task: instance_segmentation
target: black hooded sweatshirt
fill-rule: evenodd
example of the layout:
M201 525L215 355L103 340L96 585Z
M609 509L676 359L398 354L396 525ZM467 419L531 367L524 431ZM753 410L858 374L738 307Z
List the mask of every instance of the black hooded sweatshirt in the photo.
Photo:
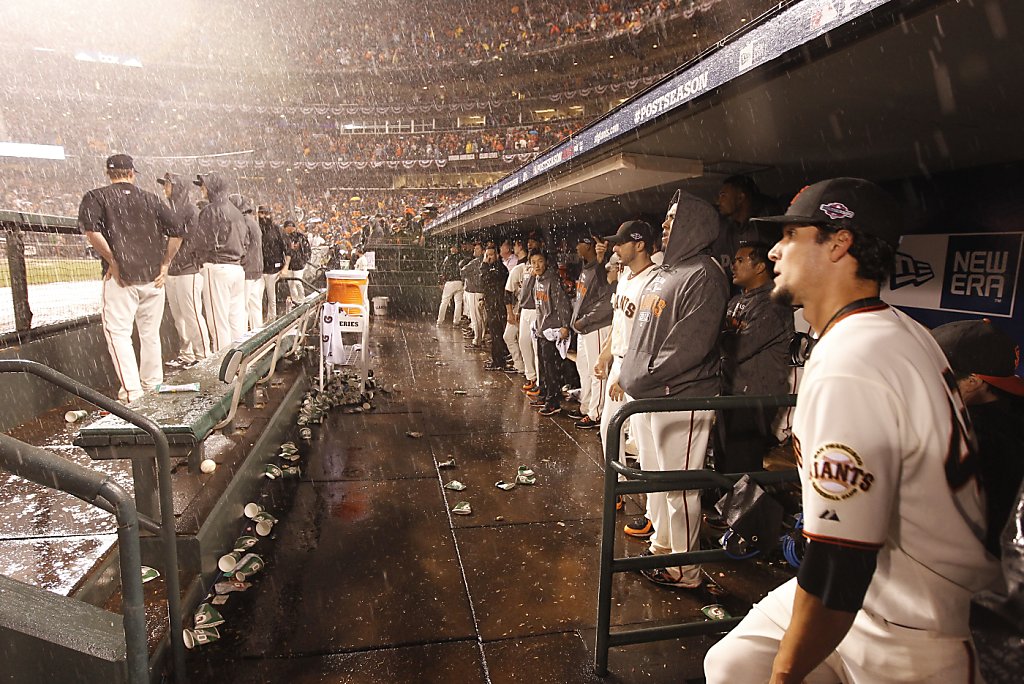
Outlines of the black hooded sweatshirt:
M169 203L176 222L184 227L183 242L171 263L168 269L168 276L194 275L199 272L202 265L197 251L200 241L198 231L199 211L192 199L191 194L192 183L179 174L169 173L169 179L173 189Z
M245 255L242 260L246 280L255 280L261 278L263 271L262 238L262 231L256 219L253 215L254 207L249 199L239 194L231 194L229 199L242 213L248 228L249 243Z
M710 204L692 195L678 191L672 203L678 203L677 212L665 252L664 264L654 271L641 296L627 353L623 358L619 384L631 398L650 398L672 396L697 397L716 396L721 392L719 335L729 296L729 282L720 264L711 256L710 249L719 232L719 214Z
M263 273L268 275L278 273L283 266L285 256L284 239L281 229L269 217L265 218L260 217L259 222L262 233Z
M228 181L220 174L215 172L201 175L203 183L207 188L209 203L200 213L198 222L202 243L199 252L203 263L240 265L249 243L249 228L242 213L230 202L227 191Z

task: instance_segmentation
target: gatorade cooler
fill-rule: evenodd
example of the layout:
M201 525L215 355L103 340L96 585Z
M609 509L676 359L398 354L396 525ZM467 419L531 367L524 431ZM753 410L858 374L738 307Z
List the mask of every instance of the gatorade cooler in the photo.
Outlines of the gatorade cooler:
M367 289L368 283L368 272L364 270L332 270L326 272L327 286L328 284L326 302L340 304L347 315L366 315L368 311Z

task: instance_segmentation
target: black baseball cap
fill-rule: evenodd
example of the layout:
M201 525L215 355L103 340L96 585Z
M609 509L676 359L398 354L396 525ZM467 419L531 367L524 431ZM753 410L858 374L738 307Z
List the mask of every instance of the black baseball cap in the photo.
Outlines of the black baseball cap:
M284 227L288 227L290 226L294 227L297 227L296 222L293 220L289 219L284 222Z
M271 211L269 207L264 205L259 205L257 209L258 213L270 213L270 210Z
M116 154L107 158L106 163L106 168L109 170L134 170L134 165L132 157L126 154Z
M202 186L204 183L204 176L201 174L197 174L196 178L197 179L192 182L197 186Z
M644 241L648 248L648 252L653 247L659 233L655 231L654 227L645 221L639 220L630 220L621 224L618 230L615 234L604 239L613 244L620 244L628 242Z
M939 326L931 331L955 372L973 374L997 388L1017 396L1024 396L1024 380L1015 374L1020 362L1020 349L1016 342L988 319L953 322Z
M173 183L172 174L169 172L164 174L164 176L157 178L157 184L164 185L168 183Z
M577 244L581 244L596 245L596 239L592 235L588 234L582 234L577 237Z
M822 181L805 187L795 197L784 215L755 218L750 220L767 223L811 225L854 230L880 238L894 247L898 247L903 227L901 210L894 198L875 184L865 179L842 177Z

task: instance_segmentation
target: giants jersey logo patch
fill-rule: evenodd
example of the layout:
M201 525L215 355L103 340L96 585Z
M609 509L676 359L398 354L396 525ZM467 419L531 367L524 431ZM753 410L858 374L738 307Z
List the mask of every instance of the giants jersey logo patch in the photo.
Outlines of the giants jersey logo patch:
M835 501L847 500L859 491L868 492L874 480L874 475L864 469L862 460L852 448L838 443L829 443L822 446L815 454L810 467L810 482L815 491L823 497Z

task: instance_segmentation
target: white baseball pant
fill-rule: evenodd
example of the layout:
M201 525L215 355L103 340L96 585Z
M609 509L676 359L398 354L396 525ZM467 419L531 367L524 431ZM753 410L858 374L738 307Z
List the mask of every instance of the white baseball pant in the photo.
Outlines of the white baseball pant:
M204 269L203 303L212 339L211 350L216 353L229 348L234 340L242 336L246 331L245 290L244 270L241 265L229 264L205 264Z
M436 323L440 326L443 322L449 306L454 299L454 308L453 323L457 325L461 319L463 308L463 281L459 280L453 280L444 282Z
M631 418L631 430L638 445L640 468L649 471L702 470L714 419L714 411L680 411L676 412L634 414ZM699 534L701 522L700 490L647 493L647 513L655 529L650 548L655 554L674 553L699 549ZM685 581L697 581L700 576L700 565L676 566Z
M598 330L585 334L578 335L577 346L576 367L581 381L580 412L590 417L592 421L600 422L604 395L606 390L606 381L595 376L593 369L599 357L602 344L610 333L610 325Z
M503 339L512 358L515 369L519 372L524 372L524 361L519 344L519 325L506 322L506 325L503 334Z
M271 274L263 274L262 279L267 302L267 311L266 320L273 321L277 316L277 283L280 277L280 272L276 272Z
M305 297L304 285L297 280L288 280L288 287L289 296L293 305L297 305L303 301ZM282 277L287 278L293 278L301 279L304 271L301 270L282 271Z
M838 646L804 681L808 684L878 684L913 683L932 684L980 681L970 643L967 639L897 626L860 609L850 630ZM744 619L706 654L704 665L706 681L710 684L732 684L736 682L767 682L782 639L791 619L798 579L793 578L771 592L753 607Z
M484 313L482 309L483 299L482 293L466 292L466 304L471 323L471 328L473 332L473 343L477 345L482 344L485 330L485 326Z
M163 381L163 371L160 329L165 303L165 290L151 283L121 286L113 278L103 281L101 312L102 326L111 358L120 384L117 397L123 402L131 402L141 398L144 392L153 389ZM137 361L132 341L132 331L137 325L140 341L140 353Z
M607 439L609 424L613 415L627 402L628 398L624 395L622 400L614 400L609 396L608 391L612 384L617 381L620 373L622 361L621 357L613 357L613 361L607 377L606 388L603 394L603 403L600 416L600 432L602 447L602 465L607 451ZM626 438L623 430L620 437L618 461L625 464L625 444ZM624 429L628 425L629 420L623 425Z
M201 273L187 275L167 276L165 286L167 300L179 339L179 359L189 363L207 358L210 353L208 325L203 315L202 295L204 278Z
M529 382L536 382L538 378L538 366L536 341L532 333L532 327L537 318L536 309L522 309L520 313L518 343L523 361L525 378Z
M245 308L246 308L248 330L252 331L262 327L264 323L262 308L264 283L261 277L254 279L246 279L244 285Z

